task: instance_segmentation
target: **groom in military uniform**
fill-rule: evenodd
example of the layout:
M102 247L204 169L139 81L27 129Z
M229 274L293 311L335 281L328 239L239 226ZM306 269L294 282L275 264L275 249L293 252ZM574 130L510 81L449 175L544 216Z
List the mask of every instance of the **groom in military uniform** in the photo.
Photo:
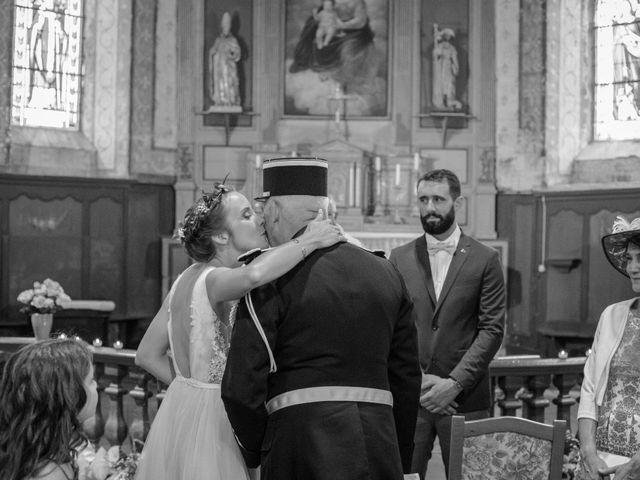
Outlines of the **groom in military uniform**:
M240 302L222 385L222 395L229 418L248 466L261 466L261 480L331 480L400 479L410 471L421 378L417 353L416 332L412 315L412 304L400 275L391 263L367 250L347 242L307 254L301 247L302 263L274 282L254 290ZM327 209L327 161L315 158L287 158L266 161L263 166L264 212L266 229L272 246L294 240L316 215L319 208Z

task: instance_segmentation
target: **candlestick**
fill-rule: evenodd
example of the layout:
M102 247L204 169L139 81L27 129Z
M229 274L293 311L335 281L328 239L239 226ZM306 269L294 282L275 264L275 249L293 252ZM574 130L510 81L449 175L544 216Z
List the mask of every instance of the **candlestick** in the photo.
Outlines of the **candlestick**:
M416 152L414 155L414 159L413 168L416 172L420 170L420 157L419 153Z
M356 165L352 164L349 169L349 183L348 200L348 204L350 208L354 205L354 198L355 180L354 176L355 176L354 170Z
M355 207L359 207L360 205L360 184L361 172L361 168L359 163L356 163L355 176Z
M255 167L256 169L260 169L262 165L262 159L260 154L257 154L255 158Z
M399 163L396 163L395 174L395 186L398 187L400 186L400 167Z

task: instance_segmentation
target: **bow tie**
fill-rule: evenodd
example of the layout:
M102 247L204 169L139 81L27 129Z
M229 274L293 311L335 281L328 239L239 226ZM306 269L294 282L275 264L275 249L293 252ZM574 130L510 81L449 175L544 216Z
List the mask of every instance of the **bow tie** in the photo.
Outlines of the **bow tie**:
M444 251L452 255L454 254L456 247L453 243L445 242L440 242L436 243L427 245L428 252L430 255L434 255L440 251Z

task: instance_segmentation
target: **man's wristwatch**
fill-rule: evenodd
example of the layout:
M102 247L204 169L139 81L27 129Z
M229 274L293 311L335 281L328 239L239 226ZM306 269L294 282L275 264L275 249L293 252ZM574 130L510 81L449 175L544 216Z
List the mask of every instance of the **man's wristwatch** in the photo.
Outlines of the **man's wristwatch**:
M453 381L456 387L460 392L464 390L463 386L461 385L459 381L452 377L448 377L449 379Z

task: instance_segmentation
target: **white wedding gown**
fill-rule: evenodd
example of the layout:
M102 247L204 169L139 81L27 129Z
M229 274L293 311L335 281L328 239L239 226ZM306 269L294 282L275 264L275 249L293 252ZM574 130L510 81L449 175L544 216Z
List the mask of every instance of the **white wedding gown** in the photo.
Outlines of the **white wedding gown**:
M136 480L249 480L249 475L236 442L221 399L220 384L224 370L235 309L235 304L230 306L226 321L221 321L214 312L208 300L204 277L215 267L196 265L189 267L175 282L170 293L168 331L176 377L167 390L166 395L156 415L144 447L136 476Z

